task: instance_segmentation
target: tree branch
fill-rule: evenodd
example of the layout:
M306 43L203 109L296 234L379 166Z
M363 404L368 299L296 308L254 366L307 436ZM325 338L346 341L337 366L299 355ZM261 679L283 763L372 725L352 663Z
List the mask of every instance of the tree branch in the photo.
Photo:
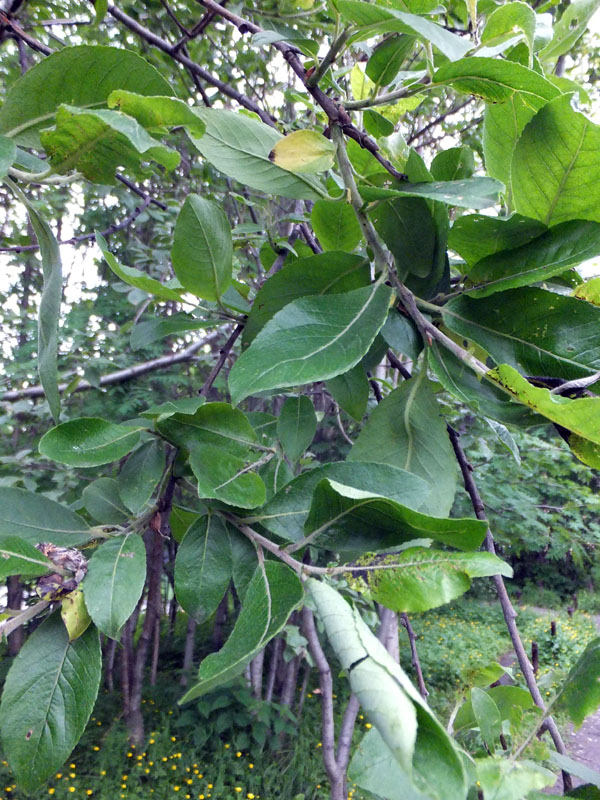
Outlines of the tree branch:
M113 372L101 377L99 382L101 387L123 383L151 372L190 360L203 346L212 342L221 334L219 330L210 334L205 338L193 343L183 350L166 356L161 357ZM35 385L27 388L7 391L0 395L0 402L14 402L21 399L44 397L44 392L41 385ZM73 392L87 391L96 388L83 379L75 388ZM60 392L64 391L70 382L62 382L58 387Z

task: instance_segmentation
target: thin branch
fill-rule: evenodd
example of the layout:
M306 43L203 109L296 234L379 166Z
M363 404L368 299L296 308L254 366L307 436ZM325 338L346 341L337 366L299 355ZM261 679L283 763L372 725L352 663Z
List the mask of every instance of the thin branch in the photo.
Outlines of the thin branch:
M100 233L106 238L115 233L126 228L142 214L153 200L148 195L141 204L135 208L133 212L123 219L121 222L113 224ZM96 232L74 236L68 239L59 241L58 245L75 245L87 241L95 241L96 237ZM27 245L17 246L0 247L0 252L11 252L20 253L24 252L35 251L39 249L39 243Z
M123 383L151 372L190 360L202 347L213 342L221 333L217 331L210 334L205 338L194 343L181 351L157 358L113 372L101 377L99 383L101 387ZM7 391L0 395L0 402L14 402L18 400L28 398L32 399L44 397L44 391L41 385L36 385L27 388ZM83 380L71 391L76 392L85 391L97 388L88 382ZM61 393L68 387L69 382L63 382L58 387Z
M517 616L507 592L502 576L496 575L492 577L508 631L522 673L532 698L537 706L544 711L545 704L537 684L533 669L526 652L515 621ZM484 505L473 477L472 468L466 457L460 441L460 434L450 426L446 426L463 478L465 489L470 498L477 519L487 522ZM545 722L545 726L549 733L558 752L566 756L567 752L559 731L552 717L548 717ZM488 527L484 545L486 550L492 554L496 553L494 538ZM565 791L569 791L572 787L571 775L563 771L563 783Z
M206 396L212 387L216 379L223 367L237 339L244 329L244 323L239 323L229 337L225 345L221 348L219 357L215 365L199 391L200 396Z
M33 50L44 55L48 55L53 54L54 50L26 33L17 22L4 12L0 10L0 24L3 28L8 29L9 35L16 40L20 40Z
M258 114L262 121L274 127L274 122L270 115L248 97L235 89L231 86L210 73L166 41L113 5L108 8L109 13L133 32L145 41L161 50L206 82L215 87L222 93L234 100L242 106Z
M16 629L44 611L50 604L50 601L42 600L25 609L13 617L0 624L0 641L3 635L6 637Z
M407 631L411 652L412 664L415 670L420 694L425 699L428 697L429 693L426 687L416 645L416 636L413 630L409 619L407 613L401 613L401 622Z
M145 200L150 196L145 192L145 191L134 184L134 183L124 176L120 174L116 174L115 177L137 195ZM168 210L168 206L160 201L152 197L150 197L150 202L164 211Z

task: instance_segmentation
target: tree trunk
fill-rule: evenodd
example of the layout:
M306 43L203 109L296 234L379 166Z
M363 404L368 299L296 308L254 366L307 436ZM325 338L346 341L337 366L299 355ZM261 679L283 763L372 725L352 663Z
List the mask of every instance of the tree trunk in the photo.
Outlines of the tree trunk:
M16 610L21 609L23 598L23 587L20 581L20 575L10 576L7 580L7 604L8 608ZM18 654L22 646L24 639L24 626L20 626L7 636L8 648L8 655L13 657Z
M187 686L189 675L192 669L194 652L195 638L195 634L197 623L191 616L188 621L184 651L184 656L183 660L182 673L180 680L180 684L183 688Z

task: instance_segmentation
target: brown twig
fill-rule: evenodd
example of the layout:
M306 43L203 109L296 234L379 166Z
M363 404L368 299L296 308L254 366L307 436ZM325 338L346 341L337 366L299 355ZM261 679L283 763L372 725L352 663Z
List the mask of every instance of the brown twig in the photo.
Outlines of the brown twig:
M537 684L533 669L526 652L517 627L516 620L517 615L509 598L503 579L499 574L492 577L508 631L522 673L532 698L540 709L545 710L545 704ZM448 425L448 432L463 479L465 488L470 498L477 519L487 522L487 518L483 502L472 474L472 467L468 461L460 442L460 435L455 429ZM559 731L553 718L548 716L543 724L550 734L558 753L568 755ZM494 538L490 529L488 528L484 544L486 550L492 554L496 553ZM570 774L562 771L564 791L569 791L572 787L572 782Z
M420 694L425 699L428 697L429 693L426 687L416 645L416 636L406 613L401 613L401 623L406 629L411 651L412 664L415 670Z
M237 339L244 329L244 323L239 323L232 332L224 346L219 350L219 358L199 391L200 396L207 396L215 381L223 367Z

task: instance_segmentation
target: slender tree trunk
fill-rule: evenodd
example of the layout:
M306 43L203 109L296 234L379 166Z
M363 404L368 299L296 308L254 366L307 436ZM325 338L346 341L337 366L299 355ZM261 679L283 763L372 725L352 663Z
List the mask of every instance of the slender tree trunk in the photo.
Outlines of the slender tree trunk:
M271 648L269 666L264 698L268 702L272 702L280 657L283 646L283 639L279 637L273 641Z
M253 660L250 665L250 678L253 697L259 700L262 698L263 678L263 669L265 654L265 649L263 648Z
M150 686L155 686L157 678L158 664L160 649L160 615L158 615L155 620L154 627L154 631L153 646L151 667L150 682Z
M110 692L114 692L114 666L117 641L113 639L108 641L105 652L105 661L106 665L105 672L105 683L107 688Z
M227 618L228 598L228 592L226 592L215 613L212 641L213 648L215 651L222 648L224 641L224 627Z
M151 528L145 536L148 570L148 589L146 597L146 605L144 621L135 652L134 661L132 667L132 675L129 710L127 721L130 741L137 746L142 745L144 738L144 724L141 706L144 671L156 621L160 617L161 607L161 579L162 569L163 539L160 533Z
M189 675L192 669L194 652L195 638L195 634L197 623L191 616L188 621L184 651L184 655L182 669L182 674L180 680L180 684L183 688L187 686Z
M292 705L296 691L298 671L299 671L299 662L300 660L298 656L295 656L287 663L280 695L280 704L288 707Z

